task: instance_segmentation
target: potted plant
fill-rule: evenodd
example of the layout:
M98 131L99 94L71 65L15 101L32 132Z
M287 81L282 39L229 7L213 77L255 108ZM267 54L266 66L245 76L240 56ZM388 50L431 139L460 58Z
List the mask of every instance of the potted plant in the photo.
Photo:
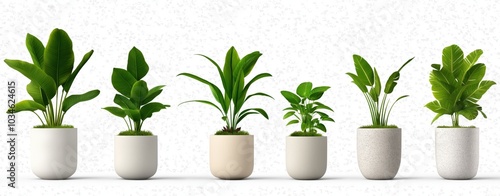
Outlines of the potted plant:
M27 34L26 41L26 45L32 59L33 63L29 63L21 60L12 60L6 59L5 62L8 66L18 71L31 81L26 88L28 93L32 98L32 100L24 100L15 104L14 112L18 112L27 111L32 112L38 117L42 124L36 126L30 131L31 143L31 165L33 173L41 179L65 179L73 175L77 167L77 129L70 125L63 124L64 117L68 110L77 103L90 100L99 95L99 90L94 90L81 94L75 94L69 95L69 92L75 79L79 72L93 54L93 50L84 55L80 63L74 69L74 56L71 39L65 31L61 29L54 29L51 33L48 42L45 47L40 40L31 34Z
M435 143L437 170L439 175L446 179L471 179L477 174L479 159L479 128L472 126L460 126L459 121L461 115L469 120L475 119L479 113L485 118L487 117L480 106L477 102L495 82L483 79L487 67L482 63L476 63L483 52L479 49L472 52L464 58L464 54L460 47L456 45L452 45L443 49L442 56L442 65L436 64L431 65L433 69L430 75L430 81L435 100L424 105L436 114L432 123L445 114L451 116L452 126L438 126L435 133Z
M135 47L129 51L127 69L114 68L111 77L113 87L118 91L113 100L119 107L114 106L102 108L123 119L127 126L127 130L120 132L115 138L115 170L118 175L125 179L147 179L153 176L157 172L158 148L158 140L157 136L152 134L152 132L143 130L142 127L145 120L152 117L153 113L158 112L171 106L156 102L152 102L162 91L163 85L156 86L148 90L147 83L142 79L149 72L149 67L141 51Z
M301 131L293 132L286 140L286 161L287 171L290 176L295 179L306 180L319 179L325 174L327 166L327 136L323 137L319 131L326 132L327 130L322 121L329 121L334 122L325 111L329 111L334 112L331 108L318 101L330 87L326 86L313 87L312 82L303 82L296 88L296 94L289 91L281 91L281 93L291 105L283 110L288 112L284 114L283 119L294 117L294 119L288 122L287 126L294 124L300 124Z
M180 103L196 102L206 104L211 106L221 113L222 119L226 124L223 128L210 137L210 169L212 174L216 177L223 179L243 179L252 174L254 162L254 137L247 132L242 130L238 125L247 115L259 114L268 119L267 113L262 108L253 108L243 109L244 104L252 97L258 96L271 97L270 95L261 92L248 94L248 91L251 85L258 80L267 77L271 77L270 73L262 73L255 76L246 83L245 79L250 73L262 54L257 51L251 53L240 59L235 47L231 47L226 54L225 63L222 69L217 63L210 58L204 55L199 55L209 60L216 67L219 74L223 89L223 92L214 84L198 76L188 73L180 73L179 76L186 76L209 86L212 93L215 99L216 103L205 100L193 100Z
M400 77L400 72L407 64L413 60L413 57L407 61L396 71L391 74L383 88L376 68L370 66L368 62L362 57L358 55L353 55L356 74L350 73L346 73L352 78L353 82L362 92L368 104L370 111L372 121L372 125L363 126L357 129L357 155L359 168L363 176L368 179L393 179L398 172L401 160L401 129L394 125L388 124L389 117L392 109L396 102L408 96L406 95L399 97L392 103L387 99L387 95L392 93ZM380 98L382 87L384 95L382 99Z

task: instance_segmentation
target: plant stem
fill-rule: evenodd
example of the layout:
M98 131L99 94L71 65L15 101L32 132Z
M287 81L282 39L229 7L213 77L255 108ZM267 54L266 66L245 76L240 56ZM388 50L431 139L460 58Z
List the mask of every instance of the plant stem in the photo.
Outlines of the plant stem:
M125 118L122 119L125 121L125 122L127 126L128 130L131 130L131 128Z
M36 112L32 111L39 119L42 123L42 125L45 125L43 121L40 117Z

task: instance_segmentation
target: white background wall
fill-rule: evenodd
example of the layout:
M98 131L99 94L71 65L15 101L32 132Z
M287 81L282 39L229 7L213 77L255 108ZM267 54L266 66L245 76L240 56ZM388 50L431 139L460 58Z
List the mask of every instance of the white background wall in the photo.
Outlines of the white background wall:
M0 59L30 59L24 44L26 33L31 33L46 43L53 28L63 28L73 40L76 62L88 51L94 49L95 53L75 81L72 92L80 93L97 88L101 90L101 95L95 99L72 108L64 120L79 130L79 165L73 181L40 181L30 172L29 141L28 130L39 122L34 115L27 113L18 114L19 144L19 190L12 192L21 194L46 192L75 194L108 193L191 194L325 194L334 192L375 194L390 193L466 194L475 193L487 194L500 193L500 149L498 145L500 135L497 124L500 120L498 106L500 91L496 85L479 101L489 118L478 117L474 122L460 121L465 125L480 126L480 166L476 181L446 181L439 178L435 168L434 147L434 127L451 124L450 118L443 118L431 125L434 114L423 106L433 99L428 80L431 63L441 63L441 50L447 45L458 44L467 53L479 48L485 51L480 61L488 67L485 78L500 82L500 22L500 2L493 0L479 1L390 1L386 0L366 1L244 1L234 0L212 1L79 1L23 1L5 0L0 2ZM270 114L269 122L257 115L244 120L240 125L255 136L255 169L249 180L232 182L214 180L209 172L208 157L208 137L223 126L217 111L207 106L194 104L177 106L180 102L192 99L211 99L210 91L206 86L184 77L175 77L180 72L193 72L219 84L217 72L209 62L193 54L205 54L222 64L225 53L230 46L235 46L241 55L258 50L264 53L252 73L269 72L275 77L254 83L253 90L270 93L276 99L256 98L247 106L260 106ZM158 101L174 105L146 122L144 127L159 136L159 168L154 180L138 182L120 180L115 174L113 166L113 136L126 128L122 120L99 108L111 105L115 92L110 82L112 67L126 68L127 53L135 45L143 52L150 67L146 80L150 86L165 84L165 89ZM352 57L354 53L361 55L378 68L383 81L410 57L417 57L403 71L394 95L411 95L396 106L389 121L403 128L403 156L399 173L395 181L366 181L357 168L355 129L362 125L371 124L368 108L359 90L345 73L354 71ZM286 103L279 90L293 90L301 81L311 81L315 85L328 85L332 87L321 101L334 107L336 123L328 123L328 169L323 181L294 181L289 179L285 166L285 137L298 127L285 127L286 122L281 119ZM3 63L0 67L1 82L6 90L6 80L16 80L18 84L18 100L30 98L24 89L29 81ZM2 162L6 161L6 147L0 147ZM6 105L7 92L0 96L2 105Z

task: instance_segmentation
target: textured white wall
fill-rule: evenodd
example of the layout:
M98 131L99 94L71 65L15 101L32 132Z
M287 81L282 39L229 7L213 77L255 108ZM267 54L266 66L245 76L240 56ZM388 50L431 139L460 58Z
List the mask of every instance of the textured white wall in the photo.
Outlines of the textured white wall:
M449 118L442 118L434 125L429 125L434 114L423 106L433 99L428 78L432 63L440 63L442 48L457 43L466 53L481 47L485 51L480 61L487 65L486 79L500 81L500 36L499 21L500 2L493 0L480 1L401 1L395 0L357 1L247 1L233 0L211 1L77 1L26 1L2 0L0 4L1 21L0 30L0 58L30 59L24 43L26 32L39 37L45 44L52 28L63 28L72 37L77 62L91 48L95 53L75 81L72 92L79 93L98 88L102 94L95 99L72 108L66 116L66 123L75 125L79 132L79 165L75 178L86 176L86 185L72 188L70 182L36 182L20 179L23 191L54 191L73 193L86 193L85 191L111 191L132 189L138 192L195 194L214 184L221 188L208 192L218 194L235 194L241 192L232 186L251 187L255 194L278 193L326 193L330 191L358 191L377 194L391 189L391 193L425 190L435 194L444 190L435 183L449 184L454 182L437 180L430 183L420 183L398 186L396 182L362 185L365 181L342 182L341 175L362 179L357 167L355 129L370 122L368 108L360 92L345 73L354 71L351 54L360 54L376 67L384 81L395 70L410 57L417 57L403 71L394 95L410 94L410 98L398 102L389 121L403 128L403 158L398 178L409 179L415 176L437 177L434 155L434 126L451 123ZM143 126L159 136L159 167L156 176L162 177L195 175L211 179L208 163L208 136L224 125L217 111L207 106L195 104L176 106L184 100L212 98L206 86L184 77L175 77L180 72L193 72L218 83L217 72L208 61L193 54L205 54L222 64L225 53L230 46L235 46L241 55L257 50L264 53L252 73L269 72L275 77L254 83L252 92L257 90L271 94L276 99L256 98L247 106L261 106L270 114L270 121L256 116L247 119L240 125L255 136L255 168L252 176L288 178L285 167L285 138L296 127L285 127L286 122L281 119L286 102L280 95L279 90L293 90L301 81L311 81L316 85L328 85L332 87L321 101L334 107L336 123L327 124L329 145L327 178L341 178L333 182L317 181L321 186L308 182L286 181L276 187L250 180L229 184L211 180L209 184L189 185L190 180L164 191L161 186L172 182L142 182L137 190L133 182L107 181L102 184L92 184L92 176L108 175L114 177L113 158L113 136L126 127L122 120L112 116L100 108L113 104L112 100L115 92L110 82L112 67L126 67L127 55L133 45L143 51L151 70L146 78L150 86L165 84L165 90L157 100L174 106L155 115ZM465 125L475 125L481 128L480 143L480 164L478 177L491 174L500 177L500 149L498 145L500 135L498 131L500 91L495 85L480 102L489 118L479 118L472 122L461 121ZM19 114L18 128L20 132L19 174L33 180L29 164L29 129L38 121L33 114ZM30 98L23 88L29 81L3 63L0 69L2 85L11 78L18 81L18 100ZM485 193L500 191L498 186L476 186L464 190ZM7 95L0 94L2 106ZM1 155L6 154L6 148L0 147Z

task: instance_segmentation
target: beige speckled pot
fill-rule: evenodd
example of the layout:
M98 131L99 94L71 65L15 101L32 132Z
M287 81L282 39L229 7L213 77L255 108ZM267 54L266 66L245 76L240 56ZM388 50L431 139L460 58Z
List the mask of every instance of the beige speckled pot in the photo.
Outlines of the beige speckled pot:
M31 139L31 167L34 174L38 177L42 179L59 180L68 178L74 174L77 168L77 128L33 128L30 133Z
M359 128L357 131L357 155L359 168L363 176L368 179L380 180L393 179L396 175L399 169L401 160L401 128Z
M117 135L119 136L115 136L114 162L115 168L116 173L121 177L125 179L132 179L136 180L147 179L151 177L155 174L157 170L158 160L158 139L156 135L148 136L121 136Z
M471 179L477 174L479 162L479 128L436 128L435 138L436 160L438 174L443 178L456 180L463 179Z
M230 180L243 179L251 175L253 171L254 161L254 135L210 135L210 169L212 174L216 177L222 179Z
M327 167L327 136L288 136L286 139L286 162L287 172L289 176L295 179L304 180L310 180L319 179L325 174Z

